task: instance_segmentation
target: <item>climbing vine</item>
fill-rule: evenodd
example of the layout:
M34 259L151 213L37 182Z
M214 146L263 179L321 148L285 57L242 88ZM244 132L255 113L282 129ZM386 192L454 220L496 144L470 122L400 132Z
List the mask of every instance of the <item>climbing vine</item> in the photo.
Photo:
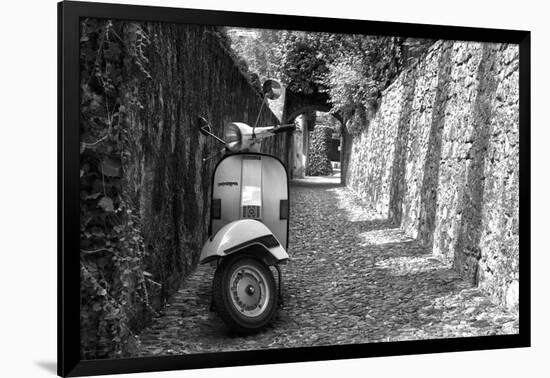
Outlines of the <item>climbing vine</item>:
M333 131L332 127L324 126L317 126L311 133L311 137L309 155L306 174L310 176L322 176L329 175L333 173L331 162L329 158L329 153L331 138Z
M127 168L132 158L130 150L125 148L131 136L126 125L126 107L140 106L139 97L139 81L151 78L147 70L146 50L150 43L149 37L141 25L134 23L115 23L108 20L86 19L81 22L80 55L81 72L80 131L81 140L80 157L80 250L81 272L81 358L122 357L132 350L136 340L134 334L135 322L148 316L154 311L149 304L146 281L148 273L144 271L143 262L145 255L139 218L135 212L131 194L126 192ZM137 78L131 81L124 81L129 76Z

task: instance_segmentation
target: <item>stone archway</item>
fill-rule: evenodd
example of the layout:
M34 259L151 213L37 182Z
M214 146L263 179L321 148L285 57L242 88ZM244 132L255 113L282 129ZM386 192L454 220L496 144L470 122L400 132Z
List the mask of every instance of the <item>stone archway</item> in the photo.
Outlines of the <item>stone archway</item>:
M282 118L283 123L291 123L299 115L311 110L323 112L328 112L333 108L329 100L329 96L325 93L321 93L305 94L292 92L287 89L285 95ZM343 124L343 119L339 113L335 113L332 115Z
M312 111L317 111L325 113L329 113L332 109L328 94L322 93L305 94L292 92L287 89L285 93L284 103L282 115L282 123L292 123L299 115ZM294 140L288 156L291 165L290 170L292 173L292 177L300 171L302 164L304 169L307 164L307 155L309 140L309 132L304 132L299 134L295 133ZM350 143L344 120L340 113L331 113L332 116L339 121L340 127L340 143L341 183L345 185L345 178L347 170L346 157L345 152ZM303 159L302 163L297 163L296 159Z

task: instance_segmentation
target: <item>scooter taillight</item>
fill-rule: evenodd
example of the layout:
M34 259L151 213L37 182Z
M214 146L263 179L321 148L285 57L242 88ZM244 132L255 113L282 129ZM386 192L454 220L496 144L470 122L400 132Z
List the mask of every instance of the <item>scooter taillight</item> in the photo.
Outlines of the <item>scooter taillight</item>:
M279 213L279 219L282 220L287 220L289 217L289 211L288 200L284 199L285 200L280 200Z
M211 210L211 218L214 219L221 219L221 199L212 199Z

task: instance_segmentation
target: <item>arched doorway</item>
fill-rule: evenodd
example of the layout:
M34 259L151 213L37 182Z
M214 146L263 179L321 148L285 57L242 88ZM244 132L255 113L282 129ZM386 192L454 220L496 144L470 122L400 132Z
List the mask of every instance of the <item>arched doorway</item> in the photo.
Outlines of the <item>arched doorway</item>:
M297 127L293 137L291 167L293 178L303 178L306 176L327 176L340 177L341 163L342 129L343 125L341 121L331 113L325 112L326 108L321 108L312 106L303 109L295 115L292 120Z
M283 123L291 123L302 114L313 111L328 113L332 108L328 94L318 92L309 94L297 93L285 89L284 101L281 118ZM339 145L340 149L340 160L341 184L346 185L347 167L351 150L351 138L345 126L345 120L341 113L329 113L339 121L340 131L339 129L340 141ZM292 177L293 166L300 140L295 140L291 143L295 146L289 150L288 160L290 164L289 170ZM302 147L310 142L306 139L306 141L301 140L302 151L308 151ZM306 138L310 135L302 134Z

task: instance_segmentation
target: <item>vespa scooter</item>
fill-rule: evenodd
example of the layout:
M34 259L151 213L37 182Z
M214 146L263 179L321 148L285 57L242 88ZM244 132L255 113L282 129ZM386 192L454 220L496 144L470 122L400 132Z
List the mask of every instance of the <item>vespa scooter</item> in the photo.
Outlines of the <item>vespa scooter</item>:
M206 119L199 117L198 123L202 134L212 137L224 145L225 156L218 162L213 175L209 237L201 250L200 264L212 263L216 265L212 290L212 309L218 312L225 324L237 334L256 333L272 320L281 298L282 276L279 265L287 261L289 208L288 177L283 163L277 157L260 153L261 141L276 134L295 130L295 125L256 127L267 98L275 99L280 96L281 88L279 83L268 79L263 86L264 98L254 127L238 122L231 122L225 126L223 139L213 134L210 125ZM278 289L270 267L274 267L278 274Z

